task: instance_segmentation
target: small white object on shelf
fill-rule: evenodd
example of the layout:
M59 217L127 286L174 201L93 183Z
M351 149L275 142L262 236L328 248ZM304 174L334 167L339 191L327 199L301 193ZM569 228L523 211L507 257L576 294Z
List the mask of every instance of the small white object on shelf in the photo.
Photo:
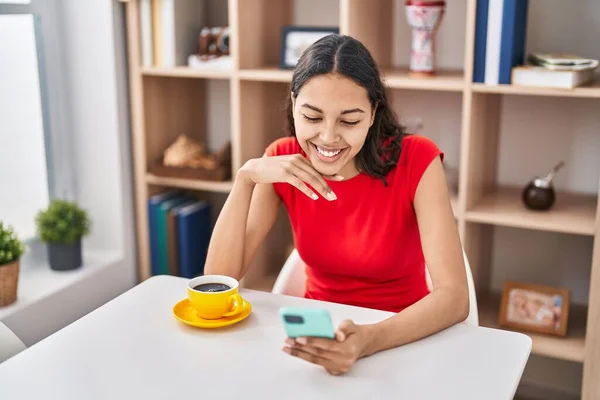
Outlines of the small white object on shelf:
M231 56L222 56L205 60L201 59L198 55L190 55L188 58L188 67L196 69L208 69L215 70L213 69L228 70L233 70L233 62Z

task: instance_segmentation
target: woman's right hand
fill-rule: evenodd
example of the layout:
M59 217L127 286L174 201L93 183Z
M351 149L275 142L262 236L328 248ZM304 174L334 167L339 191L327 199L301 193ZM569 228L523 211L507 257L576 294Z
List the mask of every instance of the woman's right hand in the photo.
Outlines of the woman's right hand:
M286 182L297 188L306 195L314 200L318 200L318 195L306 185L308 184L325 198L330 201L338 199L321 174L317 172L307 159L298 153L294 155L264 157L248 160L240 170L240 175L249 183L253 185L281 182ZM329 178L333 180L342 180L342 177L337 175Z

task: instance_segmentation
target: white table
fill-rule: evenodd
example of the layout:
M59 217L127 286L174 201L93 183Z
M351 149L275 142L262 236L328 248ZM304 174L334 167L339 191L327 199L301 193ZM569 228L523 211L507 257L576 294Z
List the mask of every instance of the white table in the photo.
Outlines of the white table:
M325 306L330 310L336 324L348 317L359 323L376 322L392 314L383 312L247 290L241 294L253 304L253 313L241 323L219 330L202 330L184 325L172 316L172 306L187 295L185 279L163 276L149 279L100 308L0 365L0 399L112 399L303 399L391 399L512 399L531 349L531 341L527 335L460 324L423 340L359 360L347 376L331 377L321 368L290 356L281 351L285 336L278 314L279 306Z

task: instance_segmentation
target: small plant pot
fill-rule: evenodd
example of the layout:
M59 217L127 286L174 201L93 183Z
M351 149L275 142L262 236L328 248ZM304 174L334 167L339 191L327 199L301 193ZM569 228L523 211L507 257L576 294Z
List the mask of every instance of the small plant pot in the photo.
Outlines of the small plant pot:
M0 307L9 305L15 302L17 298L17 291L19 272L20 266L19 259L8 264L0 265Z
M48 243L48 257L51 270L62 271L73 270L82 266L82 259L81 240L75 241L77 242L67 244L57 243Z

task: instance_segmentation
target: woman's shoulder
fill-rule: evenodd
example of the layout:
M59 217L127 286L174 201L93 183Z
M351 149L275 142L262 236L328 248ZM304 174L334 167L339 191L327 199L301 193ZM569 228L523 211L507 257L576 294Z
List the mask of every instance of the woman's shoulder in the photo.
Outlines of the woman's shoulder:
M279 156L286 155L297 154L302 152L302 150L296 138L296 137L291 136L287 137L280 138L272 142L266 149L265 154L268 156Z
M425 171L432 161L438 157L443 163L444 157L444 153L436 144L432 139L416 134L408 134L403 138L399 163L399 167L405 172L402 175L408 184L410 198L414 201L414 196L419 183Z
M444 154L433 140L425 136L417 134L408 134L403 137L401 148L400 164L409 164L414 162L423 161L428 162L437 156L440 156L443 161Z

